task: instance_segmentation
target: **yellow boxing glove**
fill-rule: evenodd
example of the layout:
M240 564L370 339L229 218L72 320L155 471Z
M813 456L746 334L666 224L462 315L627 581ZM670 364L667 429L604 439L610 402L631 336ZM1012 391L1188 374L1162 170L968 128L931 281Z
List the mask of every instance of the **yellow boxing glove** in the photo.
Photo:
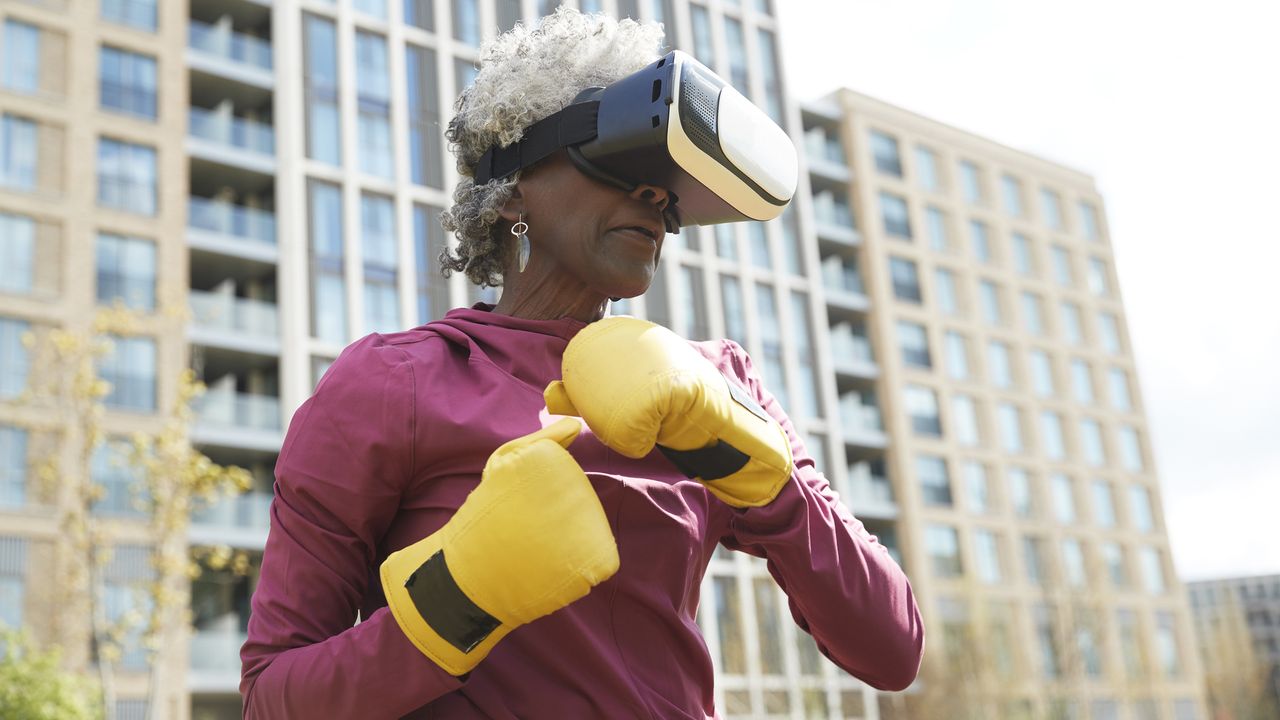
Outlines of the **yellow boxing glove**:
M381 566L381 581L392 614L412 644L453 676L471 671L501 639L517 627L570 604L613 575L620 565L616 544L603 509L585 473L566 450L581 429L578 421L567 417L539 431L504 444L489 457L480 482L449 521L434 534L389 556Z
M688 477L699 479L722 501L738 507L762 506L773 500L791 475L793 463L788 436L747 392L729 380L682 338L662 326L630 317L611 317L589 324L569 342L562 360L562 380L551 383L543 393L550 413L580 415L604 444L627 457L642 458L656 446Z

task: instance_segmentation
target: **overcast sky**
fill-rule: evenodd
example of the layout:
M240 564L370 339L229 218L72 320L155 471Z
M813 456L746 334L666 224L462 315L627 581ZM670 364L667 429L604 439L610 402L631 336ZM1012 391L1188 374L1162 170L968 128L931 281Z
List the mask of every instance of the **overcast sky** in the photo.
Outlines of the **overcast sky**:
M1271 0L1175 1L1057 0L777 0L789 91L805 100L844 86L1093 175L1105 200L1118 273L1152 437L1176 567L1183 579L1280 572L1280 229L1280 4Z

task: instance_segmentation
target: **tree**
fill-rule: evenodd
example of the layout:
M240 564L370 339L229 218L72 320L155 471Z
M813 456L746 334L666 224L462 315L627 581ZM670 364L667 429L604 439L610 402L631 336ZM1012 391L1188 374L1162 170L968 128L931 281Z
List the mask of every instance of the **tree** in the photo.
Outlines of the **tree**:
M1256 655L1243 608L1232 588L1223 588L1214 595L1218 602L1198 619L1197 630L1205 667L1205 679L1211 720L1274 720L1280 717L1280 708L1277 704L1277 688L1272 687L1271 668Z
M47 651L40 651L25 633L6 629L0 632L3 653L0 657L0 717L30 720L98 720L101 716L98 700L98 690L90 679L80 674L68 672L62 669L61 650L55 647Z
M189 369L179 376L174 404L163 414L158 429L133 433L128 462L137 475L132 502L143 510L151 546L155 577L143 590L147 612L128 614L110 623L106 614L103 569L111 557L113 538L110 526L92 513L106 489L93 478L92 460L95 449L104 441L105 400L113 388L99 375L98 364L112 351L110 336L128 336L138 333L139 317L119 306L98 311L87 330L52 329L38 342L34 336L24 339L37 352L29 398L50 408L57 417L61 443L60 454L39 463L37 472L51 495L60 496L58 507L60 524L70 557L63 612L83 613L90 625L89 661L97 669L101 714L104 720L115 720L114 664L120 657L122 638L138 628L151 663L148 712L158 705L159 675L165 665L162 654L188 620L189 580L200 571L188 554L187 533L193 503L247 490L253 479L243 468L219 466L190 445L191 403L205 390Z

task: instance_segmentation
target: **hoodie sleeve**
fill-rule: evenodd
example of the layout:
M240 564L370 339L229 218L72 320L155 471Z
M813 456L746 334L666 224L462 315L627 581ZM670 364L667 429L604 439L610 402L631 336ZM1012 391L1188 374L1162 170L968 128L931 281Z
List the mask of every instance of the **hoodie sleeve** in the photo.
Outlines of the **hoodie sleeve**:
M790 439L795 465L791 480L771 504L756 508L735 509L722 545L766 559L768 570L789 598L789 607L797 624L813 636L820 651L840 667L877 689L897 691L910 685L919 670L924 644L924 628L909 580L885 548L835 496L824 476L817 471L787 415L762 383L745 350L728 339L723 343L722 370L737 377L769 414L781 424Z
M282 719L329 717L398 718L461 686L461 682L435 665L409 642L385 606L356 624L357 612L374 575L378 544L399 510L402 490L414 473L415 401L413 368L404 352L374 334L349 347L328 371L316 391L294 414L277 463L275 493L259 582L252 599L247 641L241 651L244 718Z

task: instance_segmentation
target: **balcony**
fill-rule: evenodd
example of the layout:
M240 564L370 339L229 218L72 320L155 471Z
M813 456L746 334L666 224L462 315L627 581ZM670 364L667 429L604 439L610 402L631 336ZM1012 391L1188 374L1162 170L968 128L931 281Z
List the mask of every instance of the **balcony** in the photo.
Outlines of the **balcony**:
M241 671L240 650L247 640L247 632L230 629L202 629L194 632L190 641L188 687L191 692L237 692Z
M897 518L898 510L890 481L882 475L874 473L870 463L866 462L858 462L850 465L847 485L848 497L847 505L860 517L870 517L886 519Z
M193 440L198 444L208 444L226 447L253 449L267 452L278 451L283 439L280 402L276 397L215 389L196 400L196 421L193 431Z
M854 222L852 211L846 199L838 199L832 191L815 192L813 199L815 230L820 240L826 240L845 246L858 246L861 242L861 237Z
M188 240L194 246L213 252L236 255L274 264L278 258L276 244L275 213L265 210L197 196L190 196L188 208Z
M278 355L280 351L278 323L278 310L276 304L257 300L237 297L227 292L209 292L192 289L188 292L190 305L193 315L193 322L188 334L192 343L210 345L238 351L272 355Z
M810 172L819 174L835 182L848 182L851 177L842 146L838 138L833 138L820 126L805 131L805 152Z
M187 149L190 154L217 163L230 164L266 174L275 174L274 133L272 126L258 121L233 115L231 104L224 102L213 110L193 106L189 108L189 123Z
M833 255L824 259L821 266L822 281L829 310L843 310L845 315L866 313L869 308L869 303L860 274L857 263L851 259ZM831 314L842 314L835 312Z
M271 43L266 40L233 30L229 17L225 16L214 25L194 19L189 20L187 61L189 66L205 72L231 78L248 84L266 88L272 87L274 83Z
M260 549L264 548L269 526L270 508L273 497L271 492L251 491L243 494L220 498L212 504L193 511L189 537L192 544L215 544L224 543L237 547Z
M887 438L883 430L880 410L873 399L860 392L855 391L843 394L839 400L839 410L846 444L858 448L881 449L887 446Z
M878 367L875 362L870 342L860 327L856 329L850 322L840 322L831 328L830 338L833 367L838 374L867 379L873 379L879 376Z

